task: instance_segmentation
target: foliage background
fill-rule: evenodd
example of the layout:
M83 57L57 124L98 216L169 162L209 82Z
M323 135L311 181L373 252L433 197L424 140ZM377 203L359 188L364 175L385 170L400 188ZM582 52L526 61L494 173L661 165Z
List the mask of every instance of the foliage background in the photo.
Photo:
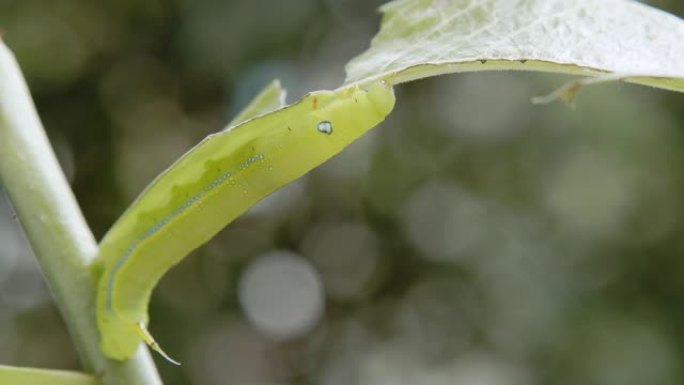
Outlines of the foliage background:
M390 119L332 161L260 204L171 272L156 291L152 303L152 330L164 347L186 365L178 368L159 362L166 384L492 384L678 384L684 382L684 173L684 100L681 95L624 84L597 85L581 92L575 112L560 104L533 107L528 100L561 84L565 77L533 74L487 73L439 77L399 87L398 106ZM343 63L365 49L378 26L377 1L348 0L248 1L170 1L0 0L0 24L26 75L40 114L87 219L98 239L151 179L203 137L219 128L274 76L281 79L292 101L308 91L339 86L344 77ZM0 364L78 369L78 359L6 199L0 201ZM684 6L676 0L651 2L682 17Z

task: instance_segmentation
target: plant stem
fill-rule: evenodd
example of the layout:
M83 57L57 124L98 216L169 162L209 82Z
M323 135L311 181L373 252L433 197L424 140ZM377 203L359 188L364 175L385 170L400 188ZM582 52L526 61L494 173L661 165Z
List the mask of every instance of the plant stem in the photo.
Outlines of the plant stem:
M96 283L90 274L90 265L97 252L97 244L81 213L73 194L53 152L37 114L21 72L11 51L0 40L0 177L40 265L81 357L85 369L101 377L103 385L143 385L162 384L147 348L141 346L133 358L123 363L107 359L99 350L99 332L96 325L95 314Z

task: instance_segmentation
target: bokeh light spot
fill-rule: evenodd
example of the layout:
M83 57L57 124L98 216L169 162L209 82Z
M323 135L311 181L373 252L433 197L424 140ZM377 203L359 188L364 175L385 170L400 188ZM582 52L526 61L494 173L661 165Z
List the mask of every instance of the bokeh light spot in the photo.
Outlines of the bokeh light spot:
M263 333L277 339L290 339L299 337L309 332L317 323L323 313L324 299L323 288L317 273L308 262L296 254L286 251L273 251L259 257L247 267L240 279L239 286L239 298L243 309L253 326Z

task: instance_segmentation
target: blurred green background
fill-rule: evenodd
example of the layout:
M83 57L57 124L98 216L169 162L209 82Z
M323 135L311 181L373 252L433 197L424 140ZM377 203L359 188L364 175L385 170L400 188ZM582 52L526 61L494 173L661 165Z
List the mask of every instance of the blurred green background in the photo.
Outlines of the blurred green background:
M531 106L530 97L548 92L569 79L561 76L513 73L447 75L398 87L398 105L390 118L335 159L260 203L168 274L153 295L150 328L165 349L185 365L176 368L156 358L166 384L485 385L565 384L600 385L684 384L684 95L624 84L606 84L582 90L575 111L562 104ZM344 62L365 49L379 24L378 1L350 0L247 1L203 0L0 0L0 27L23 68L43 122L88 221L98 240L153 176L209 133L217 131L272 78L281 78L292 102L307 91L337 87L344 79ZM78 358L6 198L0 199L0 364L78 369ZM682 17L684 5L680 0L659 0L651 3Z

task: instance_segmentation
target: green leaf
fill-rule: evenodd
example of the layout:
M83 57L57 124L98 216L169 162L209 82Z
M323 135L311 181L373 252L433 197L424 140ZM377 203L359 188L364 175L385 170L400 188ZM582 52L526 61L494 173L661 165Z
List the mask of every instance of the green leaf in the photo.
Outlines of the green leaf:
M93 376L83 373L68 371L16 367L0 365L0 384L29 385L97 385L101 383Z
M384 5L381 10L384 14L380 32L372 41L370 49L347 64L347 83L361 83L380 78L389 80L394 84L447 73L495 70L526 70L594 76L609 74L612 80L620 79L676 91L684 91L684 20L669 14L631 0L586 0L578 1L556 0L398 0Z
M271 112L284 106L285 102L286 91L282 87L279 80L275 79L268 85L256 96L250 102L227 126L227 129L237 125L257 116Z

